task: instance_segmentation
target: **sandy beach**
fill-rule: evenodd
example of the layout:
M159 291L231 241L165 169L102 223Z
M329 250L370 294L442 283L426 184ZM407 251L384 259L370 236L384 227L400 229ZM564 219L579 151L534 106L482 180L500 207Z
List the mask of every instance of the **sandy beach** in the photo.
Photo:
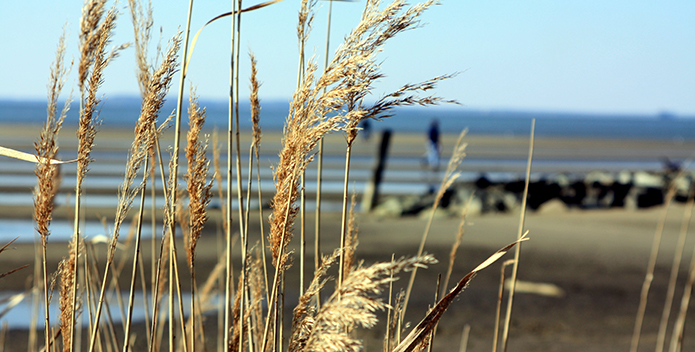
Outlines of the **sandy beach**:
M628 349L655 230L664 208L592 210L569 209L553 202L528 216L525 225L531 239L522 246L519 278L524 281L553 284L563 291L559 298L521 292L516 296L509 346L509 351L611 351ZM464 324L471 326L469 351L489 351L491 347L501 263L497 263L479 274L444 316L434 345L434 351L457 350ZM695 148L693 142L542 139L536 141L535 158L542 166L544 161L600 160L657 161L661 158L686 159ZM426 222L423 216L392 218L361 214L359 219L359 245L356 256L367 264L416 253ZM488 256L517 237L519 213L472 215L467 220L465 235L454 266L452 282L457 281ZM416 324L432 302L438 274L445 275L450 251L461 219L450 214L435 218L425 249L441 262L419 273L406 320ZM685 207L677 203L669 209L643 329L641 350L652 351L665 298L669 272ZM494 170L471 170L478 172L501 171L522 172L515 164L501 161L525 160L528 149L528 138L512 137L469 136L468 159L501 160ZM123 163L123 151L128 148L132 130L103 130L97 137L95 177L114 177L113 172L98 163ZM209 222L198 248L198 276L205 279L216 263L219 246L217 240L221 215L219 209L211 209ZM40 126L0 126L0 145L30 152ZM389 154L393 157L416 158L424 152L424 135L395 134ZM7 268L33 263L34 245L25 240L0 255L0 267ZM339 244L340 214L327 212L322 215L322 252L330 251ZM22 290L28 287L34 269L28 268L0 281L0 290ZM337 134L326 139L326 154L339 160L327 167L339 169L344 151L344 137ZM265 132L262 147L264 155L269 155L261 166L267 169L280 146L280 133ZM31 218L31 205L4 205L0 201L0 219ZM691 235L686 244L674 307L679 304L695 240ZM32 176L32 167L1 157L2 175ZM371 330L357 333L366 340L367 350L380 350L383 324ZM54 268L67 251L67 243L58 241L49 243L49 268ZM61 159L74 157L75 138L69 128L61 136ZM370 141L356 144L354 158L373 158L377 142L376 133ZM108 206L85 208L85 218L92 220L104 215L110 222L114 210ZM686 325L684 350L695 350L692 329L695 319L691 313ZM356 163L356 179L367 180L372 162ZM258 212L251 214L251 241L259 240ZM444 158L448 156L457 136L448 133L443 139ZM143 248L145 267L149 268L152 259L149 238ZM69 219L69 206L55 209L55 219ZM11 344L21 350L26 332L18 332ZM1 184L0 195L21 192L11 185ZM313 253L313 228L307 232L307 253ZM290 283L299 278L297 263L288 272ZM297 292L287 292L288 309L295 305ZM419 170L420 166L394 163L404 171ZM64 179L75 177L69 166L64 168ZM399 290L407 284L406 275L394 287ZM101 195L115 194L115 190L94 190ZM299 251L298 235L289 246ZM34 237L31 231L11 236ZM307 274L313 270L313 259L310 255ZM567 170L545 170L541 168L534 172L562 172ZM249 136L242 136L242 145L249 145ZM100 243L96 248L103 253L106 247ZM213 324L217 318L209 316L208 323ZM64 186L60 192L69 192L70 186ZM313 225L313 214L306 220ZM184 290L190 285L183 279ZM122 269L129 273L129 263ZM461 169L468 167L465 160ZM341 176L328 176L339 180Z

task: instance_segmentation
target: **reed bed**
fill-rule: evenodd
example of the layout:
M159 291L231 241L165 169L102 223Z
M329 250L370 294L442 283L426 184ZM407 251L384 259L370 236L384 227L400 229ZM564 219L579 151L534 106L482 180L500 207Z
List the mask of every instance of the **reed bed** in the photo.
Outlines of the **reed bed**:
M238 119L239 55L242 13L273 5L276 0L245 8L236 0L233 11L212 20L233 15L232 63L230 69L230 115L226 145L227 169L221 168L218 136L212 136L213 172L207 157L208 137L204 135L205 111L192 88L189 97L189 124L184 151L187 166L184 176L179 173L179 140L186 70L192 62L188 37L193 4L191 0L186 29L174 36L156 66L147 56L153 19L153 7L128 0L134 30L134 46L142 108L128 155L106 254L96 252L94 244L84 240L80 200L100 122L98 89L109 82L103 70L127 46L118 44L113 51L106 51L119 16L115 6L106 11L106 0L86 1L80 26L80 57L77 71L80 102L73 238L57 271L59 276L60 314L58 323L46 311L43 349L48 350L78 351L85 344L89 351L169 350L174 351L360 351L365 347L354 331L359 328L369 329L384 321L383 351L421 351L432 348L438 321L457 296L466 289L477 273L496 262L517 244L528 239L522 217L517 240L505 246L448 288L457 252L464 234L465 210L452 247L442 290L437 286L435 304L412 329L404 319L418 270L438 261L424 252L426 240L441 198L458 176L457 168L465 156L465 131L460 135L435 200L417 254L367 266L358 259L358 226L354 193L348 210L351 150L364 120L394 117L394 107L458 103L432 94L438 83L456 74L446 74L415 84L409 83L370 102L376 81L384 79L377 56L391 37L420 26L420 15L439 2L432 0L411 6L400 0L384 4L377 0L365 0L363 17L331 57L326 53L324 69L320 71L314 59L304 58L304 44L310 34L317 1L300 2L298 33L300 45L298 79L285 124L278 164L273 167L274 188L269 219L265 219L260 181L260 161L262 105L255 56L251 55L251 98L253 131L239 131ZM320 259L320 186L317 196L316 248L312 278L305 284L304 221L301 217L301 252L298 258L289 247L297 230L296 218L303 215L303 174L319 152L323 137L334 132L346 135L343 202L339 234L321 234L340 238L339 247ZM34 292L43 291L43 307L49 307L52 284L46 257L55 194L60 177L56 140L69 104L59 113L56 106L70 68L64 64L65 44L61 36L50 78L47 121L36 144L37 180L34 217L40 240L37 263L42 264ZM208 221L209 204L216 196L222 209L218 258L208 277L196 278L196 246L205 229L213 227ZM170 120L159 115L176 72L181 72L173 142L160 139ZM153 237L150 276L142 263L141 228L149 211L154 232L158 218L163 228L157 245ZM242 188L240 133L252 134L246 190ZM155 167L161 174L165 204L145 205L146 187L154 188ZM260 228L251 229L250 204L254 161L256 165ZM145 328L135 328L132 317L137 286L144 294ZM184 308L179 262L185 258L190 275L189 310ZM289 324L284 320L286 296L293 289L300 293ZM130 233L126 241L121 240L121 227L138 199ZM395 293L393 283L402 272L411 273L407 290ZM503 289L500 285L493 352L498 344ZM285 276L292 265L301 267L299 288ZM501 345L506 351L512 298L511 293ZM501 282L505 282L504 267L513 265L512 283L519 263L519 251L515 260L503 263ZM234 232L232 198L237 197L239 231ZM181 230L185 253L177 253L177 229ZM465 325L460 350L465 349L471 326ZM174 143L168 163L161 150L170 143ZM128 298L121 294L120 279L128 281ZM78 321L87 321L89 336L83 336ZM233 257L235 253L241 257L235 278ZM125 316L120 326L112 321L115 314ZM133 264L129 278L123 269L128 261ZM211 313L221 317L215 322L208 318ZM233 190L231 179L236 178L238 188Z

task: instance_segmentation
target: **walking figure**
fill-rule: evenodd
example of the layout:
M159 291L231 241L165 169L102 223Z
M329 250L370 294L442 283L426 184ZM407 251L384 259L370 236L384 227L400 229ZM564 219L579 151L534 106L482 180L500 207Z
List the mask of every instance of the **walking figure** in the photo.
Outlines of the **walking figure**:
M429 192L434 193L436 185L438 182L438 174L440 163L440 150L441 148L439 138L439 128L437 119L433 119L430 124L427 134L428 139L427 146L427 151L424 159L428 169Z
M370 139L371 129L370 119L365 119L360 122L358 126L362 129L361 134L365 141L367 141Z
M429 126L428 135L427 156L426 154L427 166L431 171L436 172L439 170L440 158L440 149L441 149L439 141L439 128L437 119L433 119Z

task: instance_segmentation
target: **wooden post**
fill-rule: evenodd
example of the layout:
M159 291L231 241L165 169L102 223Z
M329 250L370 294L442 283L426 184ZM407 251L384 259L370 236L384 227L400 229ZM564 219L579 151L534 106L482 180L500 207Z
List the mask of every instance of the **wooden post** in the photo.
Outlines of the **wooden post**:
M362 212L367 212L371 211L378 201L379 195L379 187L383 177L383 172L385 168L388 155L388 149L392 132L388 128L382 132L381 139L377 153L377 160L374 167L372 176L365 189L362 200Z

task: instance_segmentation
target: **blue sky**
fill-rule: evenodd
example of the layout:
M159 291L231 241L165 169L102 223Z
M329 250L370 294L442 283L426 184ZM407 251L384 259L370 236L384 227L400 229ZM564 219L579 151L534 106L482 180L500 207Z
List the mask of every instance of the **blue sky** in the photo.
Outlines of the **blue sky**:
M458 100L471 109L502 109L591 113L652 114L667 111L680 115L695 115L695 1L504 1L500 0L482 1L443 0L422 17L425 27L404 33L386 46L380 57L386 77L376 88L377 95L407 83L414 83L445 73L462 72L458 77L442 84L437 92L444 97ZM0 59L0 98L23 99L44 99L49 68L61 30L67 22L69 37L68 57L77 57L77 40L82 0L47 1L4 1L0 13L0 39L4 45ZM289 100L296 84L297 56L296 24L299 0L285 1L244 16L242 20L242 79L248 79L247 50L255 51L259 64L259 78L262 82L261 98L265 100ZM228 92L230 21L221 19L204 30L196 47L189 73L190 82L197 86L202 99L225 99ZM137 95L133 49L124 52L105 73L104 96ZM163 43L186 23L187 0L153 0L155 27L153 49L162 28ZM333 49L358 20L364 4L363 0L350 3L335 2L331 42ZM195 31L211 18L229 10L229 1L196 1L194 5L192 27ZM321 63L324 50L327 2L320 0L308 53L315 54ZM114 43L131 42L132 30L126 0L118 3L121 12ZM242 98L248 95L247 84L242 82ZM75 86L73 70L68 86ZM243 7L261 2L246 0Z

